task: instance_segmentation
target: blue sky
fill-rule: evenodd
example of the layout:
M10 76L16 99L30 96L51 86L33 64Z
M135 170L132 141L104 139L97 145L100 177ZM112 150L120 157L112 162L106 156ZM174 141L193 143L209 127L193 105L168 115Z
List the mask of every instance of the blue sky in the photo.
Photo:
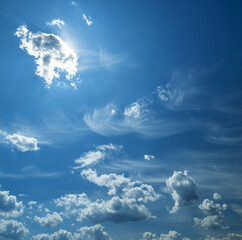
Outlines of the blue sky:
M0 100L0 240L165 240L227 240L242 239L242 204L241 173L242 141L241 132L242 100L241 91L242 37L241 28L242 18L240 1L158 1L62 0L34 1L0 0L1 37Z

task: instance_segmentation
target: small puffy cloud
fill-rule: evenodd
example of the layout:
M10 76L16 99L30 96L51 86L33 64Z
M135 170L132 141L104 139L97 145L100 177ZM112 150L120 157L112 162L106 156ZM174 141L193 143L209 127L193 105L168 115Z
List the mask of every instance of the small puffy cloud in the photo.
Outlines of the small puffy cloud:
M181 234L175 231L169 231L169 233L167 234L162 234L159 236L158 236L155 234L149 232L145 232L143 235L143 236L142 240L190 240L190 238L182 237Z
M5 138L18 149L23 152L30 151L35 151L39 150L39 147L37 145L37 139L32 137L27 137L20 134L15 134L17 133L11 135L7 135Z
M62 20L58 19L53 19L51 22L47 22L47 25L51 26L56 25L60 28L61 28L61 25L65 25L65 22Z
M218 228L225 229L229 227L221 225L221 223L224 217L223 215L223 211L227 209L227 204L224 204L220 205L219 203L215 203L213 200L205 199L198 207L203 213L207 215L204 219L194 218L195 227L196 225L205 229L214 229Z
M5 240L19 240L24 238L29 232L29 230L20 222L13 220L8 220L0 219L0 239Z
M213 195L213 199L216 200L217 200L221 199L221 195L217 193L214 193Z
M91 17L84 14L82 14L83 19L89 27L90 26L93 24L93 20L92 22Z
M82 155L77 159L74 162L80 166L75 167L75 169L82 168L89 165L98 163L98 162L102 160L107 156L108 152L113 151L118 151L123 147L111 144L107 144L103 145L97 146L95 150L87 152Z
M150 160L154 160L155 158L155 156L150 154L145 154L144 157L144 159L149 161Z
M18 202L16 196L10 195L9 196L9 191L0 191L0 217L17 217L23 214L24 207L22 203L23 202Z
M32 237L33 240L76 240L78 239L74 239L72 233L69 232L65 230L61 229L57 232L52 233L54 234L39 234Z
M33 33L27 29L26 25L21 25L23 26L18 27L15 35L19 38L21 43L20 48L26 51L30 55L35 57L35 61L37 66L36 74L44 79L48 88L52 83L53 78L60 78L60 72L67 72L66 77L69 81L76 74L78 65L77 60L78 58L76 52L69 47L59 36L53 34L43 33L41 32Z
M177 172L175 171L172 176L167 179L166 182L167 187L170 192L171 192L173 200L175 201L175 204L170 213L174 213L178 211L180 207L192 205L193 201L198 200L198 196L196 192L196 185L193 179L189 176L187 171L181 172L182 171Z
M80 240L84 239L89 240L111 240L111 239L107 232L104 231L104 227L102 225L98 224L93 226L87 227L83 227L77 230L78 233L75 233L74 237L76 240Z
M56 212L52 213L54 214L47 214L46 217L41 217L35 216L34 219L37 223L38 222L41 226L46 227L54 227L58 225L59 223L63 222L63 220L60 214Z
M228 235L224 237L218 237L206 236L205 240L241 240L242 238L242 234L228 233Z

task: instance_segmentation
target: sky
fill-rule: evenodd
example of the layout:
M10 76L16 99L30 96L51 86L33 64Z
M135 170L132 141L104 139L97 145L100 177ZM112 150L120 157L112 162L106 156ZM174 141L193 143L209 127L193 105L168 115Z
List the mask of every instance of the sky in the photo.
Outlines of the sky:
M186 0L72 0L0 0L0 157L0 240L220 240L242 240L242 234L242 121L242 67L242 28L241 1L209 0L198 1Z

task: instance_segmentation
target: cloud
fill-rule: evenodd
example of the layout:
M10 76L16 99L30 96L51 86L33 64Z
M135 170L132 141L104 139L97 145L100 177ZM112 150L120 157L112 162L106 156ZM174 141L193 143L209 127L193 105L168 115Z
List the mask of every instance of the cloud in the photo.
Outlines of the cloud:
M53 19L51 22L47 22L47 25L52 26L57 25L60 29L61 27L61 25L65 25L65 22L62 20L58 19Z
M59 231L52 234L39 234L32 237L33 240L76 240L78 239L74 239L71 232L65 231L67 230L60 229Z
M102 199L96 199L95 201L91 201L84 193L80 195L70 194L61 197L61 198L54 200L57 205L66 209L67 214L77 214L77 222L86 219L94 223L99 223L108 221L116 223L146 220L144 219L154 218L144 204L149 201L153 202L159 199L160 195L155 192L152 186L135 181L130 180L122 175L110 174L105 174L98 176L96 172L90 169L82 171L82 176L88 180L100 186L104 186L109 189L108 194L111 195L115 195L110 199L106 200Z
M221 199L221 195L217 193L214 193L213 195L213 199L216 200L217 200Z
M155 156L150 154L145 154L144 157L144 159L149 161L150 160L154 160L155 158Z
M0 219L0 239L7 240L19 240L24 238L29 232L29 230L20 222L13 220L8 220Z
M103 108L96 109L91 113L85 113L84 117L84 121L87 125L92 131L105 136L121 135L131 133L135 133L143 135L143 136L152 138L157 137L164 137L176 134L180 132L185 132L188 128L188 124L184 122L180 119L176 119L162 118L157 119L155 113L149 110L146 104L142 104L143 100L139 100L139 107L133 105L134 103L126 107L123 111L118 109L116 105L112 104L109 104ZM189 128L193 126L193 123L189 124ZM112 113L115 112L115 114Z
M25 51L30 55L35 57L35 61L37 65L36 75L41 76L45 81L48 88L51 85L54 78L60 78L60 73L66 71L66 79L70 80L76 74L78 65L77 60L78 58L76 52L70 48L68 46L59 36L52 34L44 33L40 32L34 33L30 32L25 25L21 25L17 30L15 34L21 41L20 48Z
M180 207L192 205L194 200L198 200L198 196L196 192L196 185L193 179L189 176L187 171L181 172L182 171L177 172L175 171L172 176L167 179L166 182L167 187L170 192L171 190L172 197L175 202L175 204L170 213L174 213L178 211Z
M56 212L53 212L53 214L47 214L46 217L41 217L35 216L34 219L37 223L38 222L41 226L46 227L54 227L61 223L62 221L63 223L63 220L60 214Z
M241 240L242 238L242 234L228 233L229 234L225 237L220 237L222 238L218 237L206 236L205 240Z
M145 232L143 235L143 236L142 240L190 240L190 238L186 238L181 236L181 234L175 231L169 231L169 233L167 234L162 234L159 236L158 236L155 234L149 232Z
M97 146L95 150L87 152L82 155L77 159L75 160L75 164L80 165L73 168L76 168L74 169L82 168L86 166L96 164L107 156L110 151L121 151L119 150L123 147L111 144L105 144L107 145L103 145Z
M19 150L23 152L30 151L38 151L40 149L37 144L37 139L32 137L27 137L20 134L15 133L15 134L10 135L6 135L5 138L7 140L12 144Z
M200 109L201 101L196 101L196 97L202 97L202 92L200 87L194 84L195 82L197 85L200 78L205 76L204 72L191 69L192 70L181 72L183 71L177 71L173 73L169 82L165 86L159 85L156 90L158 96L160 100L166 108L173 111L188 110L196 110Z
M198 226L207 230L210 229L219 229L217 228L225 229L229 227L225 227L220 224L221 220L221 217L216 215L212 216L208 216L202 219L196 218L194 218L195 227L196 226Z
M91 21L91 17L89 16L84 15L86 14L82 14L83 19L89 27L90 26L93 24L93 21Z
M44 234L46 233L36 235L31 238L34 240L85 240L111 240L107 232L104 231L104 227L102 225L98 224L93 226L87 227L86 226L78 229L77 230L76 232L72 233L65 230L61 229L57 232L55 232L52 234Z
M18 202L16 196L10 195L9 196L9 191L0 191L0 217L17 217L23 214L24 207L22 203L23 202Z
M104 227L102 225L98 224L93 226L87 227L83 227L77 230L78 233L75 233L75 238L76 240L80 239L91 240L111 240L111 239L108 234L108 233L104 231Z
M218 228L225 229L229 227L221 225L222 219L224 218L223 213L223 211L227 209L227 204L224 204L220 205L219 203L215 203L213 200L205 199L198 207L204 214L209 215L202 219L196 218L194 218L195 227L196 225L205 229L216 229Z

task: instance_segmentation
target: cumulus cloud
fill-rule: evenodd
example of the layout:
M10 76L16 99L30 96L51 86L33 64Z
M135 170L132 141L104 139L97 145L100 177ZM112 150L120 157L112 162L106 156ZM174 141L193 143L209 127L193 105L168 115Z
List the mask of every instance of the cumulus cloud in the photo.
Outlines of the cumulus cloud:
M192 205L194 200L198 200L198 196L196 192L196 185L193 179L189 176L187 171L181 172L182 171L177 172L175 171L171 177L170 177L166 180L166 184L168 189L171 193L172 197L175 202L175 204L170 213L174 213L178 211L180 207Z
M46 233L36 235L31 238L34 240L85 240L111 240L107 232L104 231L104 227L102 225L98 224L93 226L87 227L86 226L78 229L77 230L76 232L72 233L65 230L61 229L57 232L55 232L52 234L44 234Z
M221 225L222 219L224 218L223 213L223 211L227 209L227 204L223 204L215 203L213 200L205 199L198 207L204 214L209 215L202 219L196 218L194 218L195 227L196 225L205 229L214 229L218 228L225 229L229 227Z
M54 214L48 214L44 217L40 217L36 216L35 215L34 220L40 224L41 226L46 227L54 227L58 225L59 223L63 222L63 220L60 214L56 212L52 213Z
M213 199L216 200L217 200L221 199L221 195L217 193L214 193L213 195Z
M3 217L17 217L23 214L24 207L21 201L19 203L17 200L16 196L10 195L9 196L9 191L0 191L0 216Z
M60 28L61 28L61 25L65 25L65 22L62 20L58 19L53 19L51 22L47 22L47 25L51 26L56 25Z
M143 235L143 239L141 240L190 240L190 238L182 237L181 234L175 231L169 231L169 233L167 234L162 234L159 236L158 236L155 234L149 232L145 232Z
M144 157L144 159L149 161L150 160L156 159L155 158L155 156L150 154L145 154Z
M77 230L78 233L75 233L75 239L78 240L84 239L89 240L111 240L111 239L107 232L104 231L104 227L102 225L98 224L93 226L87 227L83 227Z
M29 232L29 230L20 222L13 220L8 220L0 219L0 239L7 240L19 240L24 238Z
M98 176L96 172L90 169L81 171L82 176L88 180L100 186L104 186L109 189L108 194L113 196L110 200L97 199L96 201L92 201L84 194L79 195L69 194L55 200L56 206L64 207L69 214L76 214L78 222L87 219L94 223L98 223L108 221L118 223L132 221L139 221L151 218L153 217L145 205L149 201L156 201L161 196L155 192L152 186L135 181L130 180L122 175L110 174L105 174Z
M35 61L37 66L36 74L44 79L48 88L52 83L53 78L60 78L60 72L66 72L66 78L69 80L76 74L78 65L77 60L78 58L76 52L70 48L68 46L59 36L52 34L44 33L40 32L34 33L28 30L26 25L21 25L17 30L15 34L21 41L20 48L26 51L30 55L35 57Z
M74 239L72 233L69 232L65 230L61 229L57 232L52 233L54 234L44 234L46 233L36 235L31 238L34 240L76 240L78 239Z
M224 237L218 237L206 236L205 240L241 240L242 238L242 234L228 233L228 235Z
M23 152L30 151L35 151L39 150L39 148L37 144L37 139L32 137L27 137L20 134L15 133L15 134L10 135L6 135L5 138L18 149Z
M87 152L82 155L77 159L75 161L76 164L80 166L76 166L75 169L82 168L89 165L98 163L100 161L104 159L110 151L118 151L123 147L121 146L110 144L105 144L107 145L103 145L97 146L95 150Z
M91 17L86 15L87 14L82 14L83 19L89 27L90 26L93 24L93 21L91 21Z

